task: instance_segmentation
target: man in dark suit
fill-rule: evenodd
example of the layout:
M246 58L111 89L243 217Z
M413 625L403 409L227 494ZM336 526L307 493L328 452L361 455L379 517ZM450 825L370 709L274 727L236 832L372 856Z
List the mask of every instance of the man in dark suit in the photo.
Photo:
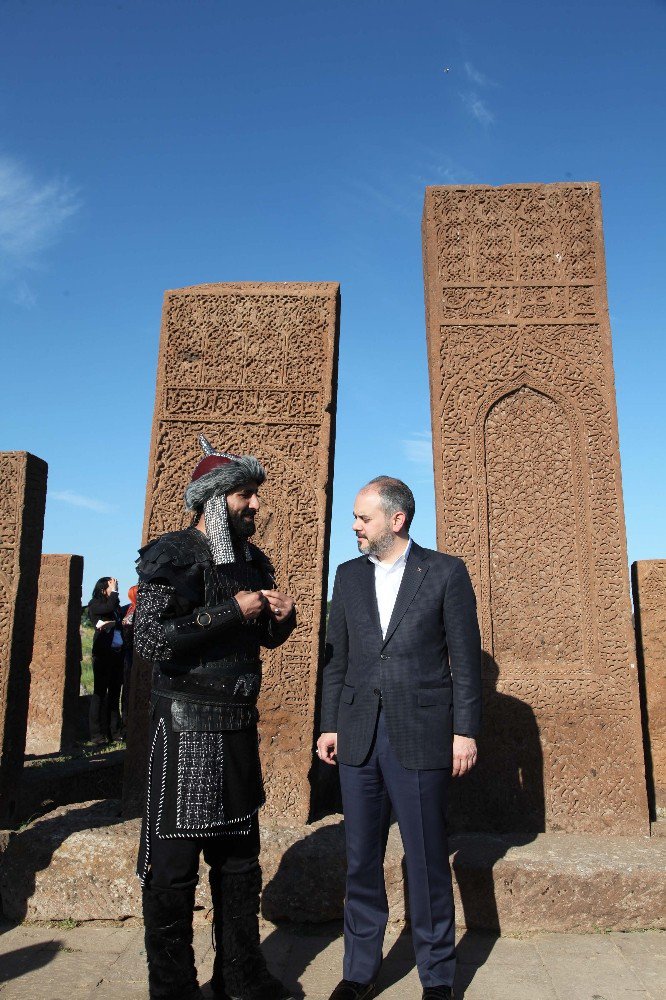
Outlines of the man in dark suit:
M388 914L383 865L392 809L397 817L406 857L412 935L424 1000L451 1000L455 966L454 909L445 820L449 779L463 775L474 766L481 711L481 648L474 593L467 570L461 559L421 547L411 540L408 532L415 508L412 492L402 481L381 475L364 487L356 497L353 524L361 557L342 564L337 570L329 618L318 755L327 764L339 763L345 822L348 867L344 919L345 951L343 977L329 1000L368 1000L374 996Z

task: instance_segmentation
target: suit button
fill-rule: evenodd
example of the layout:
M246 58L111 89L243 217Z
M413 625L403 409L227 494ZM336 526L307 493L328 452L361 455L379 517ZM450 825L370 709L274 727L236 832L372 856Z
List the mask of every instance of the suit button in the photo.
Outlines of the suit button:
M376 695L381 695L381 691L379 688L375 688L374 690L373 688L373 693Z
M389 658L386 654L380 654L380 658L381 660L385 660Z

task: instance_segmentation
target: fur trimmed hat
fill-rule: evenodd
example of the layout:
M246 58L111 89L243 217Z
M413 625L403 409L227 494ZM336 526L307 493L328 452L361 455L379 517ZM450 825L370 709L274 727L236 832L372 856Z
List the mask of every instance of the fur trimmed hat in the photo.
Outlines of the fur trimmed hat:
M260 485L265 481L266 473L260 462L254 456L240 456L230 453L218 453L202 433L198 438L205 457L197 464L192 474L191 481L185 492L185 502L187 509L194 511L203 509L205 503L216 496L226 495L251 481Z

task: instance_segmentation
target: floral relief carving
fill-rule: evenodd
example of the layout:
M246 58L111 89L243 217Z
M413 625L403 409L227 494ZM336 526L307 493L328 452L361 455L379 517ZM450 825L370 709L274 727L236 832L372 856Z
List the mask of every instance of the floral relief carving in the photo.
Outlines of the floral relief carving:
M311 764L315 695L328 542L333 445L331 416L334 412L339 304L338 285L326 283L241 283L197 286L166 293L165 298L144 532L146 539L188 524L190 517L183 505L184 489L200 456L197 435L202 432L218 447L257 455L267 469L256 540L274 563L278 585L296 598L300 623L288 642L278 650L266 652L260 704L263 765L268 813L305 820L310 807L307 774ZM143 732L132 740L137 757L146 752Z
M631 626L611 348L606 297L599 190L594 184L428 188L423 223L427 324L439 546L466 559L477 595L489 683L492 676L497 692L489 696L489 750L496 758L479 769L475 782L507 781L495 768L518 766L520 735L504 725L502 712L509 712L520 730L531 719L539 733L538 754L543 764L543 821L548 829L629 832L645 830L646 811L634 647ZM492 806L485 806L480 784L476 826L493 828ZM517 798L502 799L507 824Z
M11 823L15 811L26 737L30 675L29 666L32 654L46 493L47 467L45 462L26 452L1 452L0 457L0 821Z

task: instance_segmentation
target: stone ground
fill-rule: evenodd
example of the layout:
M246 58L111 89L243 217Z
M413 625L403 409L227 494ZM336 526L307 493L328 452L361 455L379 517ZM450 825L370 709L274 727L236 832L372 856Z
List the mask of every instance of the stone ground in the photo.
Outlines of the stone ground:
M519 939L465 932L459 938L459 961L456 998L468 1000L655 1000L666 995L666 931L648 931L627 933L587 934L541 934ZM0 924L0 1000L147 1000L145 965L141 925L115 925L45 926ZM269 926L264 933L265 954L273 971L296 988L295 996L311 1000L326 1000L340 976L342 948L339 926L301 928ZM420 1000L421 994L409 937L395 933L387 935L384 962L379 983L383 1000ZM209 928L201 927L196 930L195 945L201 982L206 984L210 976L213 956ZM204 996L212 996L204 985Z

